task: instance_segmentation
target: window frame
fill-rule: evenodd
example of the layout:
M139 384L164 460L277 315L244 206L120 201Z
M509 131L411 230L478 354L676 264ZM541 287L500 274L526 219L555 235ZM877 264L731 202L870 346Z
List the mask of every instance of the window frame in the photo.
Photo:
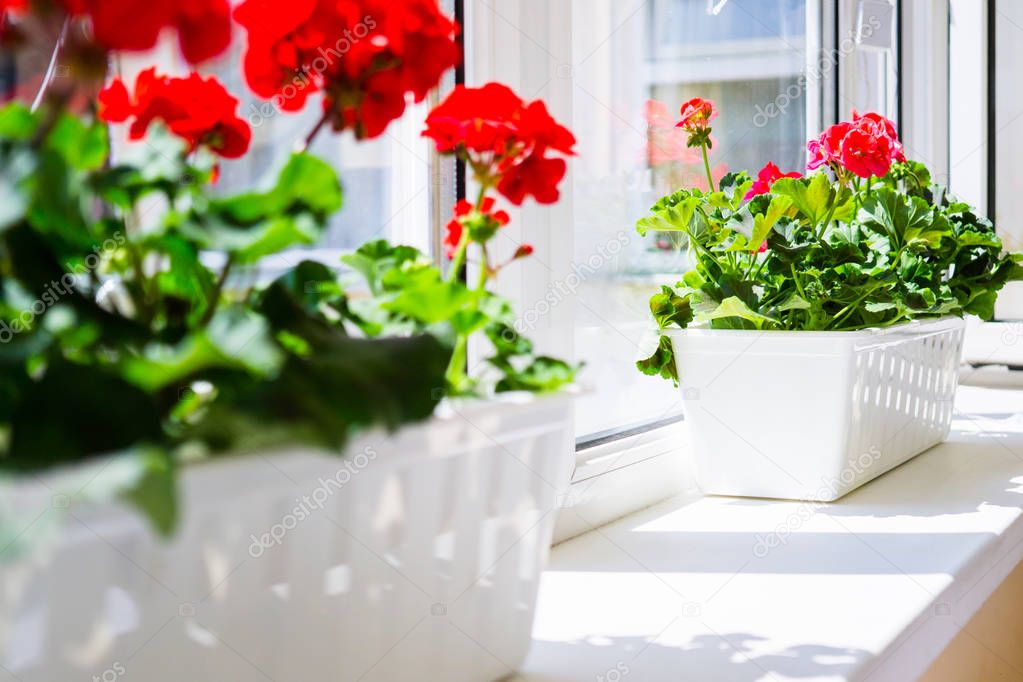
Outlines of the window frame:
M998 91L997 85L1000 50L1006 49L998 39L998 0L982 0L975 2L949 0L949 47L950 57L949 92L957 94L957 101L970 106L956 107L949 98L949 130L955 130L958 144L953 143L950 158L950 188L989 216L1003 235L1008 233L1000 214L997 168L999 164ZM997 303L994 321L970 320L964 350L964 361L976 369L968 375L971 382L980 385L1000 385L1006 381L1004 373L990 373L982 369L992 366L1002 366L1015 375L1023 368L1023 348L1019 343L1023 330L1023 286L1015 282L1004 290Z
M502 0L499 7L486 0L467 0L465 8L466 84L477 85L496 80L507 84L530 98L543 98L555 119L572 121L575 82L572 55L573 3L567 0ZM651 425L586 439L577 443L577 467L559 519L556 541L563 540L642 507L682 492L696 490L686 454L685 422L678 418L665 419L666 415L651 415ZM571 163L559 204L547 207L532 204L512 211L512 223L499 235L509 249L526 242L536 246L536 257L546 260L543 267L529 272L518 267L502 273L497 291L522 307L543 299L545 292L568 274L573 264L574 230L574 204ZM833 51L838 41L838 11L850 15L858 0L839 0L838 5L824 0L807 0L807 40L815 40L822 51L807 50L807 71L824 51ZM570 298L558 304L557 315L545 315L537 329L532 330L539 352L575 359L574 335L578 304ZM820 97L809 97L807 131L812 135L837 118L840 74L846 66L840 58L833 68L820 70L815 86ZM479 350L470 349L470 367L480 357Z

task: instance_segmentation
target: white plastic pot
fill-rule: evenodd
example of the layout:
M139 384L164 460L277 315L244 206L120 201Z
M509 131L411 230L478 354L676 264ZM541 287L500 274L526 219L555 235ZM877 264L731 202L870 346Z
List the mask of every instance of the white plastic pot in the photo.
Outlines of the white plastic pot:
M852 332L797 332L690 329L671 332L698 484L708 494L824 501L833 501L945 439L950 427L965 326L964 320L953 318Z
M136 512L117 505L71 508L55 542L15 561L0 563L0 664L22 682L86 679L180 682L187 680L273 680L277 682L436 680L477 682L506 676L525 658L529 645L539 576L548 555L558 495L567 487L574 460L570 396L520 397L447 408L447 414L391 435L371 434L350 445L344 458L306 451L230 458L184 469L181 482L182 523L170 544L155 537ZM48 516L58 495L42 481L16 483L20 509L33 504Z

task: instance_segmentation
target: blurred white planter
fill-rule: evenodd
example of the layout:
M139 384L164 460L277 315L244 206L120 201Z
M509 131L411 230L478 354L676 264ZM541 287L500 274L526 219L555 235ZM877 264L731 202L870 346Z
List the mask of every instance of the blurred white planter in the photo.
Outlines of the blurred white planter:
M0 565L0 680L10 671L20 682L113 679L177 682L188 680L260 680L307 682L347 680L494 680L511 672L527 654L540 573L548 555L558 495L567 487L574 460L569 395L535 399L521 396L448 408L429 422L392 435L372 434L354 441L344 458L304 451L225 459L186 468L181 479L182 524L170 544L155 538L137 512L115 505L74 507L50 550ZM18 482L14 491L20 509L50 509L55 492L41 483Z
M707 494L828 501L838 498L944 440L949 432L966 322L954 318L853 332L768 332L697 329L671 331L698 483Z

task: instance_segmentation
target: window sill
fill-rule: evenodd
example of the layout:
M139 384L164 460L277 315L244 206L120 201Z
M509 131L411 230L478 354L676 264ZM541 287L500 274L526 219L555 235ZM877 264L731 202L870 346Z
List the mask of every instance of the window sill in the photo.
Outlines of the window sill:
M677 497L556 546L542 583L532 650L520 679L524 681L641 679L649 681L687 679L741 680L788 679L900 681L919 678L1023 557L1023 418L1023 392L962 386L958 395L957 414L949 440L834 504L823 504L744 499Z

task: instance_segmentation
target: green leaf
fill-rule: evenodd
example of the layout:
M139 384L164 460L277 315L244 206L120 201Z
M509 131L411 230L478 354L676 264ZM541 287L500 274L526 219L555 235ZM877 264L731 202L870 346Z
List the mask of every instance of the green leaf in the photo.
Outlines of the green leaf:
M765 323L776 322L773 319L752 310L742 300L737 297L732 296L724 300L712 311L700 315L701 321L707 321L731 318L739 318L755 323L759 329Z
M789 198L800 213L808 219L813 227L823 222L830 210L832 200L836 197L831 185L831 181L825 173L819 172L807 178L781 178L773 184L771 190L772 194Z
M533 351L533 344L526 338L518 333L511 325L499 323L489 326L486 330L486 335L493 345L498 355L506 357L531 355Z
M200 262L199 253L194 244L178 235L170 234L161 234L143 241L144 248L167 257L167 267L157 274L156 279L160 293L165 296L178 298L191 302L191 322L196 323L206 311L207 306L216 302L211 300L211 293L215 286L214 275Z
M976 246L986 247L1001 250L1002 246L1002 242L995 233L981 233L973 231L964 231L956 237L957 246L961 248Z
M660 336L657 349L650 357L636 362L637 369L644 374L670 380L678 387L679 381L671 339L666 336Z
M432 336L364 340L347 337L342 329L308 313L298 299L284 287L275 283L265 291L258 307L276 332L287 331L306 340L312 353L306 358L290 357L274 381L264 382L253 392L237 396L238 405L244 407L252 397L255 413L266 413L274 420L293 420L295 414L303 415L322 440L339 444L345 437L351 425L383 424L393 428L403 423L428 417L443 394L444 376L452 351Z
M673 324L684 329L693 319L694 313L689 298L678 296L671 287L662 286L661 292L651 296L649 308L661 330Z
M143 355L126 358L122 365L125 378L137 386L151 392L182 381L210 368L226 368L244 370L257 376L268 377L277 373L284 359L273 340L267 322L250 311L238 308L230 308L216 313L207 329L194 333L176 346L150 345Z
M341 190L335 174L329 165L307 154L294 154L282 171L274 188L265 193L249 193L209 202L207 211L194 210L177 228L190 239L209 249L229 252L237 264L250 264L298 244L313 244L318 240L329 216L341 207Z
M28 106L18 101L13 101L0 108L0 140L26 141L32 138L38 127L40 119L30 110Z
M754 216L754 229L749 244L750 250L755 251L759 250L761 246L779 220L791 207L793 202L787 196L779 195L772 198L766 214L762 214Z
M439 279L439 272L438 278L431 281L424 281L415 286L404 289L391 301L381 306L386 310L403 314L428 324L433 324L452 319L456 314L467 309L473 304L474 295L461 282L446 282Z
M296 300L300 301L308 314L317 315L321 313L321 303L329 306L346 307L348 303L343 290L338 281L338 276L335 270L319 262L306 260L301 262L276 280L277 284L287 289Z
M164 537L170 536L176 527L178 519L176 472L172 458L161 450L145 449L135 455L139 471L134 481L129 485L125 486L120 494L123 499L140 510L151 523L156 531Z
M8 457L0 460L0 467L18 470L37 470L64 463L126 450L144 442L159 443L162 439L161 414L153 399L146 393L111 373L95 367L73 364L55 358L46 369L44 375L25 390L11 420L11 440Z
M549 393L558 391L574 381L579 368L557 359L545 356L539 356L521 370L514 369L512 365L500 358L491 358L489 361L504 372L504 377L498 382L496 389L497 393L515 391L528 391L536 393Z
M983 291L972 297L968 304L964 307L964 311L969 314L975 315L981 319L987 321L993 319L995 311L995 305L997 298L997 291Z
M276 185L270 191L261 193L248 193L212 202L212 208L237 224L243 225L256 223L272 216L307 211L322 219L340 209L342 202L341 188L334 170L327 163L307 153L298 153L292 155L278 177Z
M302 216L296 217L279 217L266 222L260 229L250 231L229 250L233 253L235 261L241 265L256 263L265 257L301 244L312 245L319 239L321 232L320 226L310 218Z
M65 159L70 166L79 170L97 170L106 162L108 151L107 127L103 124L97 123L87 126L79 118L66 114L59 117L46 139L47 147L56 151Z
M907 236L918 235L931 226L933 222L932 210L923 199L899 194L890 188L881 187L872 191L870 196L864 200L858 215L860 222L868 229L880 230L887 234L898 247L908 242Z
M378 240L364 243L354 253L341 257L342 262L360 273L366 281L373 295L379 295L383 289L382 280L388 272L401 268L407 264L428 265L429 261L415 248L407 246L392 246L385 240Z
M649 231L680 231L687 232L695 212L704 200L702 196L691 196L688 191L683 191L662 200L651 209L652 215L638 221L636 226L637 232L644 237Z
M288 207L292 208L299 204L312 211L325 216L340 210L342 203L341 187L334 169L328 164L317 157L307 153L298 153L293 155L281 173L275 193L287 199Z
M778 307L778 311L781 312L796 310L807 310L811 308L811 304L808 302L797 293L793 292L787 300L783 304Z

